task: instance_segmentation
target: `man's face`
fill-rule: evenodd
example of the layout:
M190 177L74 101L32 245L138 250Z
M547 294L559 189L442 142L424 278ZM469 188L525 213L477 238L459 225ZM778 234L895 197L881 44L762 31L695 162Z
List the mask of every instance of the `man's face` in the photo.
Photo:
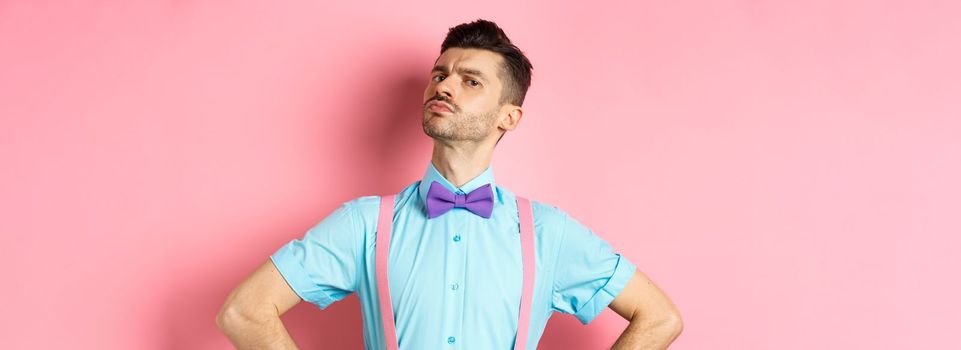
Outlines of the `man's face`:
M438 58L431 72L431 79L424 92L423 107L423 128L425 133L435 139L458 141L479 141L493 137L498 137L498 121L502 106L499 102L503 86L499 73L503 58L498 54L491 51L476 49L448 48Z

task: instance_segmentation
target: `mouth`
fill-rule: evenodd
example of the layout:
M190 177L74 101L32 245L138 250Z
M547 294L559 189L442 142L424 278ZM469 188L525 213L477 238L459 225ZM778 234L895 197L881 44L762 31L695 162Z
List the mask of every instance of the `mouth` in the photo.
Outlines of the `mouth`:
M452 108L445 103L436 100L430 102L426 105L426 109L433 112L442 113L452 113Z

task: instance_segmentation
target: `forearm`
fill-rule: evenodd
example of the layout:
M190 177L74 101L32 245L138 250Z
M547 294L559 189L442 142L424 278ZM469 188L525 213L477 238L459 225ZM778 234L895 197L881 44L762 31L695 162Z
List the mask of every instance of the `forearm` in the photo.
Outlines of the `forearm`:
M644 320L639 317L633 319L619 337L610 350L658 350L667 349L670 344L678 337L682 330L682 326L680 321L654 321Z
M237 349L243 350L254 349L297 350L298 348L284 326L278 314L267 312L245 315L238 312L228 312L218 317L218 324L221 329Z

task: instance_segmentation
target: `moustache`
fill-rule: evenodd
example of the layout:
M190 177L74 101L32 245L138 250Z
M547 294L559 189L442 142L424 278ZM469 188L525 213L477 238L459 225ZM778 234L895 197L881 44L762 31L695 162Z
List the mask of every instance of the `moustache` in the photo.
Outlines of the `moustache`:
M452 112L456 113L457 112L459 108L455 104L450 101L448 97L444 96L440 95L442 96L436 96L432 98L431 98L424 102L423 106L426 110L426 105L433 101L436 101L443 102L449 105Z

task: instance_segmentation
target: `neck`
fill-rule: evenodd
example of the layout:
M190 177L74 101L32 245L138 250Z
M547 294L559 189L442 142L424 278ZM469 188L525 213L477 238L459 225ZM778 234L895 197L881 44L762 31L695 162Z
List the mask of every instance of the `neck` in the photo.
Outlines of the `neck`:
M490 164L494 147L482 144L467 142L462 143L442 142L435 140L434 145L431 162L441 175L457 187L462 186L482 173Z

